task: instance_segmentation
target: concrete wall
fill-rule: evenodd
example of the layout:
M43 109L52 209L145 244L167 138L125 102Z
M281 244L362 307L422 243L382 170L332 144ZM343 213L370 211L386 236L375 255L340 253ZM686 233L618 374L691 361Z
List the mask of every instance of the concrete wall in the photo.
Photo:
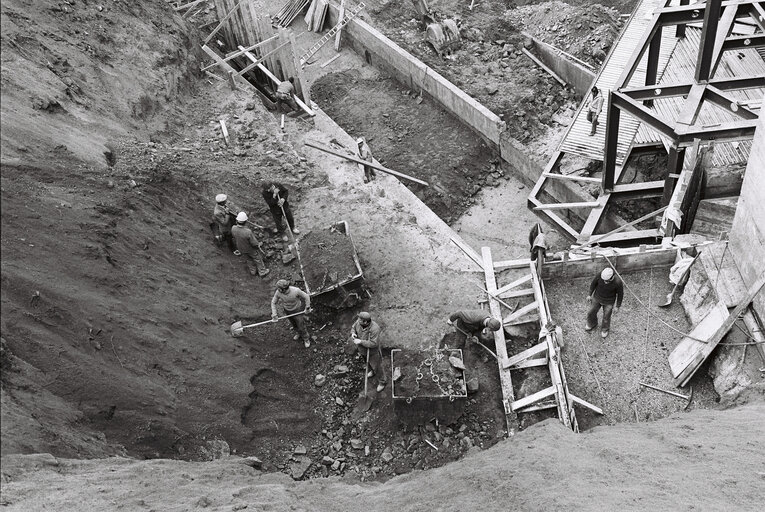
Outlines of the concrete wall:
M765 117L761 116L754 136L752 149L744 177L740 196L730 235L730 248L743 278L745 283L752 284L765 270ZM761 292L754 300L755 309L762 320L765 321L765 292Z
M547 44L532 37L534 54L572 87L581 97L585 97L590 91L595 79L595 73L583 66L567 58L557 49Z
M449 111L458 117L480 135L499 146L500 134L506 125L499 117L446 79L391 41L385 36L363 21L355 18L343 30L343 42L352 46L360 56L365 56L370 64L394 74L398 80L417 91L421 88ZM336 25L338 17L338 7L330 3L329 18L329 25Z

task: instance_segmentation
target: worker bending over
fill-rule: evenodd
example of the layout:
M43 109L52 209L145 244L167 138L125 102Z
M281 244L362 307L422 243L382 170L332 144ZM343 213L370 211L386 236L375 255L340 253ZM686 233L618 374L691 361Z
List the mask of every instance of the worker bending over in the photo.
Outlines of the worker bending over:
M493 340L493 336L492 332L498 331L502 326L501 322L493 317L484 310L461 310L452 314L447 321L447 324L454 326L468 336L476 336L480 341L485 342ZM465 344L464 340L457 348L463 348Z
M283 233L285 226L284 227L285 218L287 225L294 235L300 234L300 230L296 229L293 215L289 201L289 191L283 184L276 182L264 182L262 185L262 195L268 206L276 226L273 230L274 234ZM289 241L289 237L284 233L281 239L286 242Z
M282 113L282 105L286 104L290 107L291 111L295 111L299 108L293 98L294 88L294 78L290 77L288 80L280 82L277 87L276 94L278 112Z
M294 315L289 317L288 320L297 333L292 339L297 340L302 338L305 348L309 348L311 343L306 324L305 314L311 311L310 296L299 288L290 285L287 280L281 279L277 283L277 288L271 302L272 316L272 320L277 321L278 317L277 305L281 304L285 316Z
M598 325L598 311L602 306L603 310L603 318L601 328L601 337L605 338L609 335L611 317L613 312L618 312L621 306L623 297L623 283L615 274L613 269L609 267L604 269L600 274L593 279L590 285L587 301L590 306L587 316L585 327L585 331L590 331Z
M368 364L365 369L368 379L376 375L378 378L377 392L381 392L386 386L387 380L382 361L382 355L379 341L379 337L381 330L379 326L376 322L372 321L370 313L366 312L361 312L351 329L351 340L356 346L358 353L367 360L367 352L368 354Z
M239 212L236 218L236 225L232 227L231 233L239 253L244 256L250 274L264 277L271 272L267 269L261 255L262 251L261 244L256 238L251 230L246 225L248 218L246 212Z

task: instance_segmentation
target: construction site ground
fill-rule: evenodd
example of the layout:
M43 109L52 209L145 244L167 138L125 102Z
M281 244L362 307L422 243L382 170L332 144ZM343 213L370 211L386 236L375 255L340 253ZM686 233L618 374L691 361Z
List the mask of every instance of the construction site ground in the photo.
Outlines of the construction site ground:
M332 475L368 480L440 466L468 454L479 470L497 462L482 463L474 451L497 444L505 435L496 364L474 345L466 351L481 389L469 398L465 414L453 424L401 430L392 411L389 389L376 396L372 411L357 422L350 415L363 386L363 361L344 349L355 312L367 308L381 324L384 355L393 347L425 348L452 341L445 320L455 310L475 307L482 276L451 241L451 228L397 179L382 175L365 185L358 166L304 147L304 140L352 149L355 141L320 110L312 121L287 117L284 130L248 89L232 92L224 82L210 81L196 71L206 62L197 50L200 35L153 1L114 2L104 6L43 1L33 20L25 1L13 0L3 3L3 119L0 184L2 203L2 454L48 453L63 458L133 457L208 460L233 454L259 456L266 471L285 473L296 479ZM308 321L314 342L309 350L293 339L286 321L253 328L237 339L228 333L231 322L268 320L275 280L296 277L297 262L282 265L283 241L270 233L255 230L263 241L271 274L265 279L249 276L243 259L215 246L209 224L216 193L224 192L259 225L273 225L258 186L263 179L282 181L289 189L297 226L305 232L345 219L351 226L370 298L354 309L338 311L317 304ZM526 191L514 182L506 205L490 195L482 196L504 222L499 228L481 213L479 203L443 202L444 217L463 230L472 246L490 245L502 259L527 255L526 233L536 218L524 208ZM36 479L37 498L24 487L25 471L60 465L44 455L22 460L22 470L3 464L3 504L27 511L45 505L50 497ZM686 434L683 417L650 427L649 440L657 457L693 446L716 445L712 434ZM177 490L169 473L147 471L136 481L125 478L128 494L106 498L171 510L185 505L139 497L149 487L158 491ZM523 438L532 448L570 439L553 419ZM590 361L574 357L566 367L573 391L592 390ZM611 446L587 456L601 465L600 481L607 478L622 432L637 434L626 425ZM626 421L625 389L596 403ZM182 464L177 478L198 483L195 466ZM724 445L744 465L755 455ZM654 440L663 432L679 441L669 449ZM221 465L218 476L234 483L239 473ZM652 420L676 410L665 404L650 412ZM581 490L583 501L600 490L600 483ZM231 141L228 147L221 138L220 121L225 121ZM84 510L110 506L95 500L79 507ZM333 494L339 509L358 508ZM579 444L589 450L588 441L572 441L571 462ZM199 496L198 506L208 506L219 498ZM647 471L656 461L641 458L637 466ZM743 422L760 408L738 412ZM546 474L528 471L529 484ZM468 167L477 179L486 166ZM534 338L515 337L520 349ZM326 384L315 386L316 374L326 375ZM65 462L66 471L89 463ZM323 494L319 484L311 484L309 493ZM456 468L432 475L441 481ZM262 481L284 485L279 475ZM582 311L569 312L575 325ZM748 488L733 503L756 491ZM126 487L105 484L115 493Z

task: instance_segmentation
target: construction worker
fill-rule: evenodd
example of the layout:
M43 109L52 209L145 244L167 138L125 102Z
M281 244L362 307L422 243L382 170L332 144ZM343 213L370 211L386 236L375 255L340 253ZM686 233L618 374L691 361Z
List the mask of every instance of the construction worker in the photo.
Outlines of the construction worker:
M235 219L234 215L229 209L227 203L227 194L219 194L215 196L216 204L213 213L213 221L211 225L215 234L215 238L217 246L221 248L224 242L228 244L229 248L233 253L235 249L234 243L231 232Z
M289 193L288 189L278 182L264 182L262 186L262 195L268 206L275 223L276 227L272 230L274 234L282 233L284 229L284 221L285 217L290 230L295 236L301 232L295 228L294 219L288 199ZM282 240L286 242L289 241L289 237L283 233Z
M614 269L607 267L593 279L590 285L587 301L590 306L585 325L585 330L590 331L598 325L598 311L602 306L603 310L603 318L601 328L601 337L605 338L609 335L611 317L613 312L618 312L621 306L623 297L623 283L615 274Z
M487 312L483 310L461 310L452 314L447 321L447 324L454 326L469 336L476 336L480 341L485 342L492 340L493 336L491 333L499 330L502 326L501 322L493 317ZM457 347L458 348L464 347L464 341Z
M303 314L311 311L310 296L299 288L290 285L288 281L284 279L280 279L277 283L277 288L271 302L272 316L272 320L277 321L278 317L277 305L281 304L285 316L301 313L294 316L290 316L288 320L297 333L292 339L297 340L302 338L305 348L309 348L311 343L306 324L305 314Z
M378 381L376 391L381 392L386 386L387 380L382 361L382 357L381 348L379 342L379 337L381 330L378 324L371 319L370 313L366 312L360 312L357 319L351 327L351 340L356 346L358 353L366 360L368 355L368 366L364 369L367 373L366 377L371 378L377 375Z
M287 104L290 108L291 111L295 111L299 109L293 98L294 89L294 78L289 76L289 79L285 81L281 81L277 86L276 95L278 112L282 113L282 104Z
M372 162L372 158L371 151L364 138L360 137L356 140L358 147L358 155L360 159L370 162ZM359 164L359 166L363 168L364 174L364 183L374 180L376 176L375 172L373 168L367 165Z
M260 242L256 238L253 233L246 225L249 216L244 212L239 212L236 218L236 224L231 228L231 233L236 244L236 247L240 254L244 256L250 274L264 277L271 272L267 269L261 255L262 250Z
M598 124L598 117L602 110L604 99L598 88L593 86L589 100L588 98L587 111L587 120L590 121L592 126L590 136L595 135Z

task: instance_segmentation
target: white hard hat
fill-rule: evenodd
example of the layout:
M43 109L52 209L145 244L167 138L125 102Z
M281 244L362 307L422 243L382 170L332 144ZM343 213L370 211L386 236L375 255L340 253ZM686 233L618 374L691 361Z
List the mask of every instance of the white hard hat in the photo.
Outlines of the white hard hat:
M614 276L614 272L612 268L605 268L601 273L601 277L604 281L608 281L609 280Z
M217 203L221 203L226 201L227 199L227 195L225 194L218 194L217 196L216 194L215 200Z
M248 217L246 213L244 212L239 212L236 218L237 222L243 223L247 221L248 219Z
M363 137L359 137L360 138L357 138L356 142L358 143L356 144L360 144L364 143L364 139Z

